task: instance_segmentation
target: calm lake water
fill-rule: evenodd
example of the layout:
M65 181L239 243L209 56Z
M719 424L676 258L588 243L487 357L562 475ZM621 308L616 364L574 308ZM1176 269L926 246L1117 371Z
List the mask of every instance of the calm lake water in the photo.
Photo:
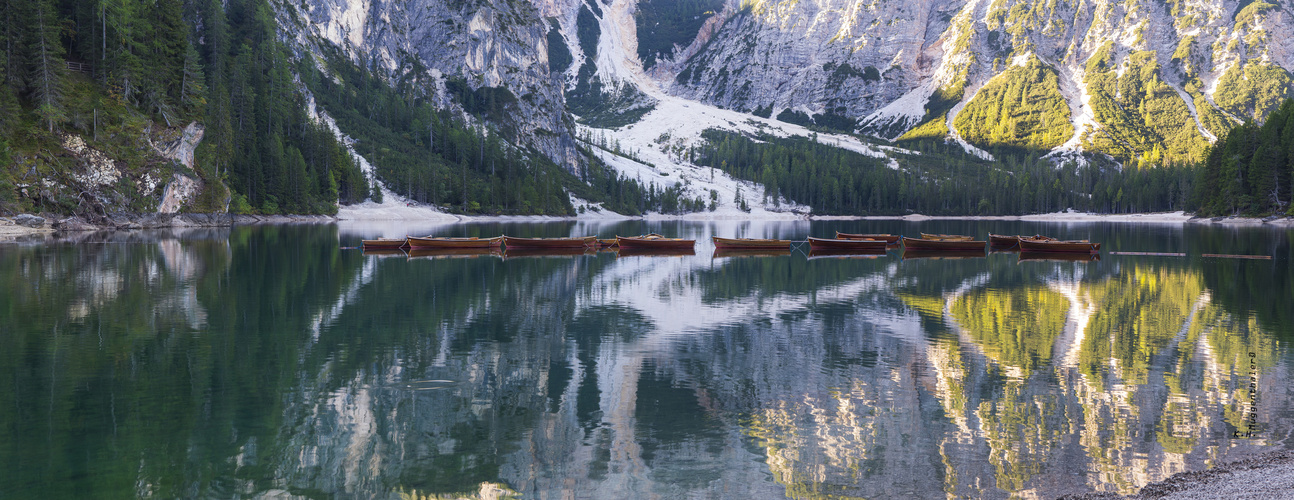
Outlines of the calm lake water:
M631 222L606 223L256 226L229 229L84 235L64 242L0 246L0 498L233 497L432 497L615 498L1054 497L1093 490L1127 493L1169 475L1275 448L1294 447L1294 350L1294 232L1259 227L971 222ZM827 237L835 232L1046 234L1104 242L1099 261L1031 261L1009 252L968 259L906 259L897 250L874 258L810 258L799 250L783 255L715 256L709 237ZM457 256L368 255L353 249L363 237L421 234L493 236L504 232L518 237L657 233L698 238L695 255ZM1207 259L1203 253L1270 255L1272 260ZM1112 255L1110 251L1183 252L1185 257Z

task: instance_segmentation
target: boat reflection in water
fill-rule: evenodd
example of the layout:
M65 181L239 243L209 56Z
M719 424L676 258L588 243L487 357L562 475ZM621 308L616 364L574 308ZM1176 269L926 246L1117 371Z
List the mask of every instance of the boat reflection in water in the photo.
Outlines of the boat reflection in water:
M396 248L362 248L362 254L366 256L393 257L391 256L406 256L406 252L404 250Z
M1019 262L1029 261L1072 262L1100 262L1100 253L1072 253L1050 252L1038 252L1020 251L1018 259Z
M473 258L485 256L500 257L504 254L498 247L458 248L420 248L416 247L408 250L408 259L432 259L455 258Z
M570 257L588 255L596 255L597 249L593 247L555 248L531 247L508 247L502 252L502 256L505 260L512 258L545 257Z
M690 256L695 255L695 251L693 247L681 248L655 248L623 247L623 246L614 250L618 257L673 257Z
M886 250L856 250L858 251L839 249L826 249L816 248L809 251L808 256L808 260L824 259L876 259L887 255Z
M966 259L981 258L985 257L985 253L983 249L975 250L937 250L915 249L905 249L901 255L903 260L924 259Z
M761 249L755 248L716 248L713 254L712 258L727 258L750 257L774 257L791 256L791 251L789 247L787 248L765 248Z

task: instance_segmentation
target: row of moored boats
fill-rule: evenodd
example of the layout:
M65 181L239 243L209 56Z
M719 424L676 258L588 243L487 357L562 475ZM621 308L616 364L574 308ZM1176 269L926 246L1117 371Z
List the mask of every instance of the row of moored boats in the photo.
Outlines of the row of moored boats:
M988 240L976 240L973 236L923 233L917 238L888 234L858 234L837 232L835 238L808 237L807 242L811 249L817 250L885 253L888 248L901 245L907 250L922 250L960 252L983 252L986 248L1000 250L1017 248L1022 252L1083 253L1093 254L1099 252L1100 244L1084 240L1060 240L1040 235L1028 236L1013 236L990 234ZM617 247L621 249L662 250L692 249L696 240L679 238L669 238L656 233L637 236L618 236L613 239L600 239L594 236L581 237L529 238L502 236L489 238L459 237L410 236L403 238L363 240L364 250L399 249L483 249L505 247L509 249L576 249ZM780 239L724 238L712 237L715 248L723 250L764 250L789 249L796 241Z
M691 248L695 245L695 240L675 238L667 238L658 234L647 234L639 236L624 237L618 236L613 239L600 239L594 236L580 237L531 238L503 236L489 238L467 237L425 237L409 236L405 238L397 238L362 240L364 250L398 249L462 249L506 247L510 249L579 249L617 246L623 248L666 249Z

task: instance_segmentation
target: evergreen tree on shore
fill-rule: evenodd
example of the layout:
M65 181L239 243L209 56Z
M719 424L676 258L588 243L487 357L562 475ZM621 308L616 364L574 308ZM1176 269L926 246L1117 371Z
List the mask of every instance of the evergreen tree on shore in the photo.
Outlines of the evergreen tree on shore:
M1203 168L1199 169L1194 200L1201 215L1261 215L1287 213L1294 215L1294 206L1291 202L1291 180L1294 176L1294 98L1284 102L1278 110L1269 115L1264 124L1247 123L1236 127L1217 142L1210 151Z

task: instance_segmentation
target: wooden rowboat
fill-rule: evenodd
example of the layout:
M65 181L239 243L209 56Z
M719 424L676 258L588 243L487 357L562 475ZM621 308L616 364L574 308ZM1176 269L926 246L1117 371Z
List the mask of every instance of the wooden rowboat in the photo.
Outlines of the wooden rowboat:
M1013 235L1000 235L989 233L989 241L991 246L996 247L1012 247L1018 245L1020 237Z
M593 236L585 237L534 238L529 238L509 237L511 236L502 236L504 245L510 248L582 248L586 246L597 246L597 238Z
M822 249L845 250L879 252L885 252L887 244L884 240L837 239L808 237L807 239L812 250Z
M483 239L475 237L462 238L440 237L418 237L408 236L409 247L417 249L454 248L484 248L497 247L502 244L502 237L487 238Z
M791 240L769 239L739 238L731 239L714 236L712 239L717 249L772 249L776 248L789 249Z
M867 234L845 233L837 231L836 236L837 239L861 239L882 240L892 245L898 243L901 237L900 235L886 234Z
M1051 252L1074 253L1092 253L1099 252L1100 247L1100 243L1094 243L1086 241L1061 241L1057 240L1049 241L1040 241L1021 239L1020 244L1021 252Z
M362 249L398 249L408 246L407 238L378 238L380 239L366 240L362 240Z
M961 235L935 234L921 233L921 239L930 240L941 240L964 241L969 241L973 239L973 236ZM904 238L905 240L910 238Z
M617 241L618 245L621 249L634 248L692 248L695 244L695 240L675 238L667 238L657 234L649 234L635 237L627 237L617 236Z
M606 248L611 247L618 246L618 241L614 238L610 238L608 239L598 239L598 244L600 248Z
M904 247L910 249L935 250L976 250L983 251L987 242L983 241L965 240L934 239L914 238L904 237L902 239Z

